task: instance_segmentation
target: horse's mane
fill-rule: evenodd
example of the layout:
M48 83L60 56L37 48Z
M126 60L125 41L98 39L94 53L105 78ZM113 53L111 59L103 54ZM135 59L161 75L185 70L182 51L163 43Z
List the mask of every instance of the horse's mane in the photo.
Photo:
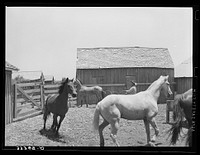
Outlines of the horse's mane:
M83 84L78 78L75 80L79 81L79 82L82 86Z
M63 92L66 81L67 80L63 81L59 87L59 89L58 93L61 94Z
M147 90L153 89L151 88L154 87L156 83L159 87L161 83L160 81L161 77L160 77L150 85ZM160 82L159 84L157 83Z

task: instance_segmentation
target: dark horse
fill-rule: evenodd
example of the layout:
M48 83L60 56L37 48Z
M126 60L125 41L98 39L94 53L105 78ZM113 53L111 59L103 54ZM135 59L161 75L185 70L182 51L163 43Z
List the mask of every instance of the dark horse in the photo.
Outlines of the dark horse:
M71 94L73 98L74 97L78 96L75 90L73 80L69 80L67 77L67 79L63 81L59 88L59 93L57 94L49 95L46 100L46 104L44 106L43 112L44 126L43 128L45 131L46 127L46 121L51 112L52 114L53 112L53 123L51 127L51 128L54 132L55 130L57 135L61 124L68 110L68 94ZM59 125L57 122L57 117L60 116Z
M177 141L180 134L181 130L184 125L183 122L183 118L185 117L187 121L188 130L187 134L186 145L189 145L190 148L192 145L192 89L189 90L182 94L178 94L175 96L174 103L173 116L174 122L172 125L172 126L169 131L170 134L168 135L172 135L171 138L171 143L172 145L176 144Z

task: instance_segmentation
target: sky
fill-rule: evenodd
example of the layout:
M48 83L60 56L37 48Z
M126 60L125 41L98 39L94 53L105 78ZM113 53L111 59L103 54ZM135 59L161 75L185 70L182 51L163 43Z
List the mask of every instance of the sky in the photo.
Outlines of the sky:
M76 78L76 66L77 48L113 47L132 47L136 46L158 48L168 48L175 67L185 60L192 56L192 23L193 17L192 12L192 8L186 7L182 8L158 7L145 7L147 8L139 7L6 7L6 41L5 60L20 69L20 71L42 71L44 75L53 75L56 80L61 80L63 77Z

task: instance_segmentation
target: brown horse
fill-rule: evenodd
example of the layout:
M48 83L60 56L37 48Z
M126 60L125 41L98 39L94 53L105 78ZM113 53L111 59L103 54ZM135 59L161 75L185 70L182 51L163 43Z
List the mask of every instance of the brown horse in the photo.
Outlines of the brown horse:
M44 106L43 112L44 126L43 128L45 131L46 127L46 121L51 112L52 114L53 112L53 123L51 127L51 128L54 132L55 130L57 135L61 124L68 110L68 94L70 94L73 96L71 97L76 97L77 94L75 90L73 80L69 80L68 78L65 80L64 80L59 88L59 94L57 94L49 95L46 100L46 104ZM57 117L60 116L59 125L57 122Z
M168 132L169 132L169 136L172 135L171 138L171 144L174 145L175 145L178 140L178 138L181 132L181 130L183 126L183 118L185 117L187 121L188 125L188 130L187 134L186 145L189 145L190 148L192 145L192 98L193 94L192 93L192 89L189 90L182 94L178 94L175 96L174 103L173 116L174 122L172 125L172 126Z
M83 104L83 100L88 108L88 102L87 104L86 97L89 95L95 95L98 101L98 102L104 98L105 97L105 93L102 88L103 87L98 86L94 86L88 87L89 86L84 86L80 80L78 79L77 78L75 82L77 86L77 102L80 103L81 103L81 108Z

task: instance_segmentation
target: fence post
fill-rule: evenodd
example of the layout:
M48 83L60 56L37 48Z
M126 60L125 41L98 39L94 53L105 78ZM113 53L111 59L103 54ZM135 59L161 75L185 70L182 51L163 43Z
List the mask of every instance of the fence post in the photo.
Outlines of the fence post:
M16 83L12 86L14 86L14 93L13 106L13 118L16 118L17 116L16 110L17 108L16 109L17 105L17 84Z
M45 101L44 94L44 76L42 72L41 77L41 83L40 88L41 92L40 96L41 94L41 103L42 109L43 109Z

